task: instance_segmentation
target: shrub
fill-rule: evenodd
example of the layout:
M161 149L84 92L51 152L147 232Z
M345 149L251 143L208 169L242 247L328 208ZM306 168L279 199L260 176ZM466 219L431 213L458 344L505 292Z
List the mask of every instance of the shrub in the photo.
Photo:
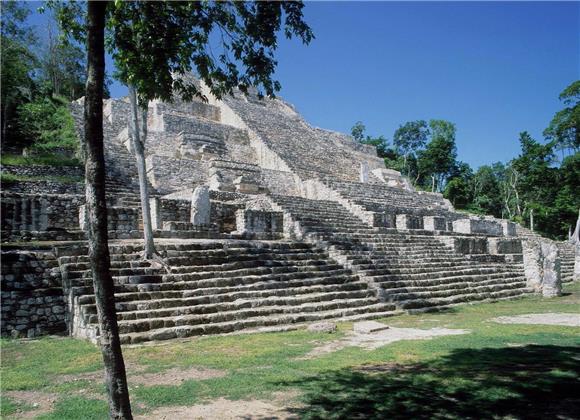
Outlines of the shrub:
M42 152L48 152L53 149L60 148L77 151L79 147L79 141L75 132L74 121L70 113L66 99L58 97L43 97L29 103L21 105L18 109L18 124L23 135L32 141L32 148Z

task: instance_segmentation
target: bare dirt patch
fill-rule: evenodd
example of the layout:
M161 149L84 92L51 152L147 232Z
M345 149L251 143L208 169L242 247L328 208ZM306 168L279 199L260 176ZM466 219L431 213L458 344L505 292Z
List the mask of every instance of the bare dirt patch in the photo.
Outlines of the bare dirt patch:
M30 410L14 413L10 418L19 419L31 419L51 411L58 397L57 394L35 391L7 391L4 395L18 403L33 408Z
M215 369L195 368L174 368L156 373L147 373L135 375L129 375L128 380L129 384L149 385L147 386L158 385L178 385L187 380L202 380L226 376L227 371Z
M200 404L192 406L166 407L160 408L152 412L145 415L135 417L135 420L146 420L154 419L165 420L180 418L195 420L199 419L208 420L237 420L244 419L263 420L267 419L271 420L278 419L297 419L297 417L291 413L292 409L298 408L298 404L292 400L299 394L296 392L280 392L274 394L272 398L268 401L256 400L246 400L234 401L221 398L204 404Z
M342 338L315 348L301 359L309 359L340 350L346 347L360 347L368 350L372 350L397 341L406 340L429 339L440 336L466 334L471 331L460 329L434 328L430 329L399 328L391 327L385 330L369 333L363 333L351 332Z
M570 313L542 313L540 314L529 314L514 316L503 316L492 319L492 321L499 323L514 324L524 324L547 325L554 325L565 326L580 327L580 314Z

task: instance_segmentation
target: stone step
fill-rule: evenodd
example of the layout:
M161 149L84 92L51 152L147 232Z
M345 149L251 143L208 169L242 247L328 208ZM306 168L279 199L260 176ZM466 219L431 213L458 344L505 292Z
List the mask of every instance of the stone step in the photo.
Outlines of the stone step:
M527 289L522 287L518 289L512 289L496 291L489 291L481 293L469 293L440 298L426 299L421 299L413 298L406 301L398 301L397 305L403 309L409 310L414 309L439 308L441 309L451 305L462 303L481 301L496 300L507 298L514 298L521 297L531 292Z
M505 289L521 288L526 286L525 279L517 279L509 278L505 282L499 283L492 281L484 282L480 282L473 284L466 282L460 282L448 284L423 287L415 287L392 289L384 290L391 301L404 300L408 300L414 298L422 299L427 298L445 297L459 294L463 294L467 291L475 293L479 293L482 291L497 291Z
M215 317L205 324L191 325L182 325L175 327L163 327L153 330L139 333L121 334L120 337L122 344L134 344L146 341L163 340L201 335L229 333L252 328L285 325L299 324L321 320L330 319L351 320L384 317L399 313L393 305L381 304L374 304L349 308L328 309L311 312L285 313L271 313L267 311L258 312L255 316L239 319L230 320L225 317ZM267 315L260 315L265 312Z
M188 315L195 315L234 311L247 308L255 308L263 306L298 305L310 302L318 302L322 304L327 301L335 300L360 299L374 296L373 292L366 290L350 290L346 288L330 291L320 288L306 291L299 290L294 297L291 290L284 289L273 292L268 291L248 293L241 292L228 295L221 295L218 300L214 297L202 297L168 300L170 299L140 302L121 303L117 304L117 315L119 321L142 320L177 317ZM83 311L90 316L88 322L97 323L96 306L84 306Z
M406 268L402 269L392 268L387 269L365 270L357 270L359 274L371 277L375 277L379 276L383 278L389 276L398 277L403 276L409 279L426 278L436 278L447 277L452 275L461 276L498 273L498 268L494 267L476 267L462 268L458 267L453 269L436 269L430 270L419 266L415 269L410 269ZM500 273L511 272L520 272L516 269L511 270L505 269L500 271Z
M179 273L165 274L161 277L163 282L183 281L191 281L214 278L247 276L268 274L277 275L295 273L316 273L316 275L327 272L337 275L341 274L350 273L350 270L344 269L341 265L335 264L331 265L330 264L322 266L291 266L269 267L234 268L230 270L213 271L209 269L197 272Z
M280 289L290 287L300 287L325 285L339 287L345 284L361 284L356 276L346 273L335 275L331 273L321 273L317 275L313 273L292 273L283 275L270 275L224 278L213 278L196 281L165 283L137 284L119 284L115 286L116 298L118 302L141 300L148 300L217 295L241 291L255 291ZM74 289L74 293L78 297L77 301L81 304L90 304L94 303L93 287L79 287Z

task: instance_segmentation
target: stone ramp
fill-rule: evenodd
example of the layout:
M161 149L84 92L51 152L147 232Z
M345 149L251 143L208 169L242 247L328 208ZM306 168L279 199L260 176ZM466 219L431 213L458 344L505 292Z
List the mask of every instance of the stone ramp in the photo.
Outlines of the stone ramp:
M351 319L380 317L394 314L394 305L381 303L365 281L335 262L324 252L299 242L223 241L208 241L157 246L170 268L170 273L152 267L139 259L141 247L137 245L111 245L112 272L115 282L116 303L121 341L126 344L206 334L227 333L249 328L285 326L324 319ZM67 293L75 319L71 320L73 335L95 339L98 335L97 318L87 256L81 249L78 255L60 256L59 262L68 286Z
M395 303L399 309L424 310L444 307L458 303L519 297L529 292L527 288L522 266L518 263L509 263L490 258L490 262L474 260L456 253L437 238L432 232L388 230L370 227L354 216L343 206L334 201L316 200L295 197L273 196L273 200L299 227L299 233L313 242L322 244L328 249L331 256L353 270L373 288L379 291L384 301Z

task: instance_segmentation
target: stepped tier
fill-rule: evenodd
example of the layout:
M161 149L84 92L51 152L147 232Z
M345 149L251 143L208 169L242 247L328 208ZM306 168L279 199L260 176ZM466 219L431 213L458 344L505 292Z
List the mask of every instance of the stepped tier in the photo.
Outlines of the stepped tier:
M126 99L105 101L104 114L105 153L109 238L124 239L110 246L121 340L125 344L259 328L281 329L320 319L361 319L387 316L402 312L435 310L463 303L516 298L530 293L525 276L522 240L546 240L510 222L458 213L441 194L415 191L408 180L395 171L386 169L373 146L356 143L350 136L310 126L290 105L278 99L259 99L256 95L228 97L220 102L200 86L210 102L150 102L146 154L147 176L156 246L168 269L157 267L141 260L142 217L136 164L128 136L129 103ZM81 231L84 194L62 194L62 185L57 191L28 194L2 193L2 229L4 241L84 241L86 232ZM98 338L96 310L86 247L62 244L58 256L66 310L58 306L53 315L67 318L67 326L76 337ZM564 282L573 279L575 249L571 244L557 243ZM82 133L82 107L80 101L71 106L78 130ZM196 186L209 186L209 200L198 195L194 206L191 201ZM40 329L27 324L27 335ZM40 300L49 306L53 295ZM12 298L14 314L19 312Z
M439 308L458 303L518 297L530 292L527 288L522 265L504 261L489 263L467 258L454 252L435 236L426 232L406 233L372 228L350 214L348 210L336 202L292 197L274 196L273 200L303 228L304 235L313 242L325 244L331 256L356 272L372 286L379 289L384 300L395 304L402 309L421 310Z
M191 242L157 246L169 268L168 273L140 260L141 247L133 245L110 247L121 340L123 344L204 334L231 332L246 328L283 326L323 319L357 319L387 316L395 313L395 305L380 302L369 286L350 270L333 261L326 252L318 250L307 244L294 242L229 241ZM90 279L88 259L81 248L79 255L59 257L59 262L75 309L74 334L94 339L98 336L96 310Z

